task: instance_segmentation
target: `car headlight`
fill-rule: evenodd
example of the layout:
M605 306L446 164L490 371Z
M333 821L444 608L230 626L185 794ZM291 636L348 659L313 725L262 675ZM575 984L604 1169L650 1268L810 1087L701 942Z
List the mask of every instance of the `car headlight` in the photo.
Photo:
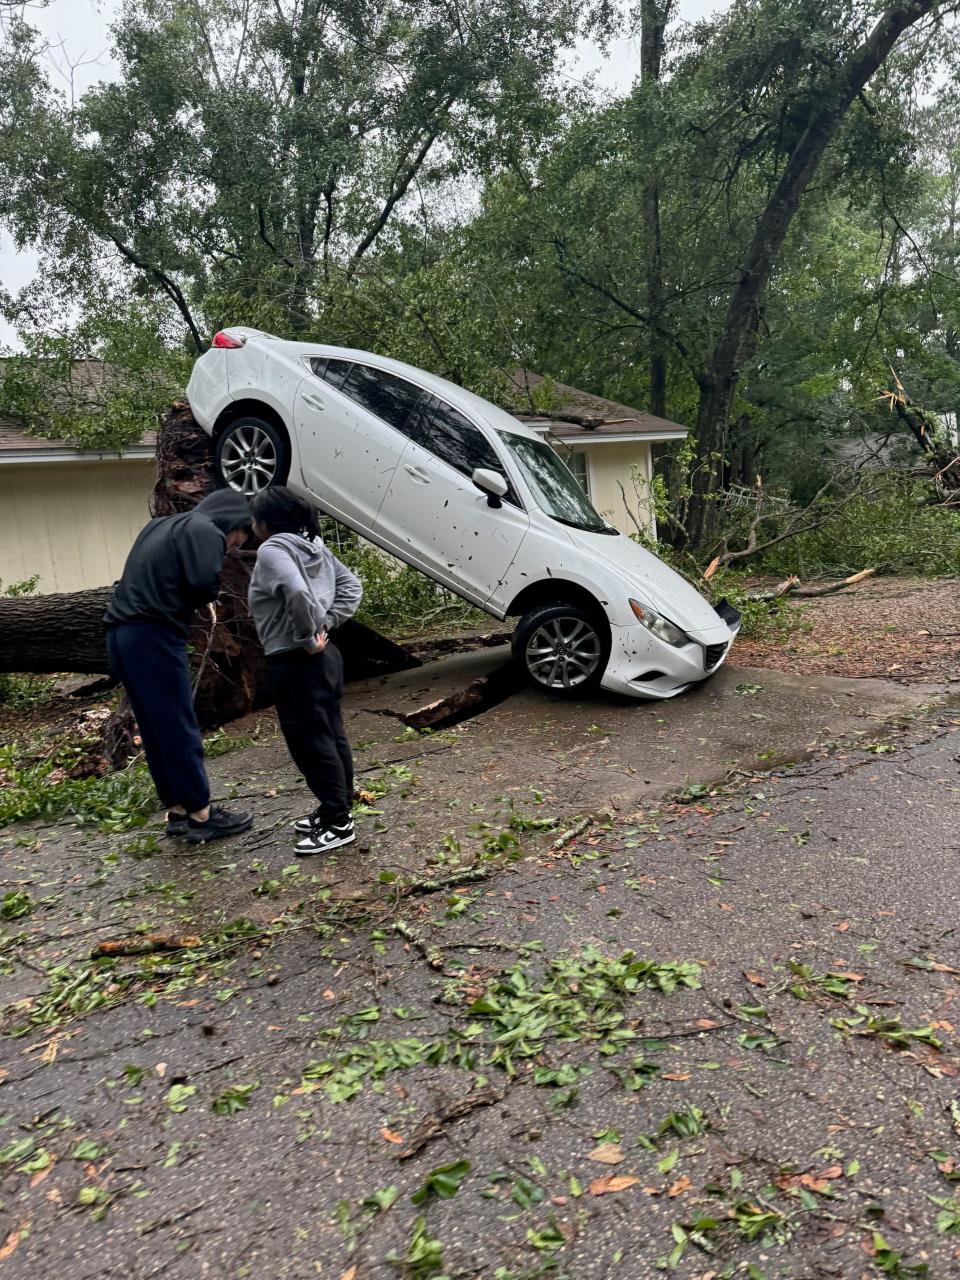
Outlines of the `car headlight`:
M673 646L678 647L690 642L686 633L654 610L650 606L644 605L634 599L630 599L629 604L634 614L643 626L660 639Z

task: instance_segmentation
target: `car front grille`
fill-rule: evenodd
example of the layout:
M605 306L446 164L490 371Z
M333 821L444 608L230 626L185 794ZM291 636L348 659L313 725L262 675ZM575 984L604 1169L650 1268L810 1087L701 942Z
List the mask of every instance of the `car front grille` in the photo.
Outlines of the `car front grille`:
M704 647L705 670L710 671L716 667L722 660L727 650L729 642L725 642Z

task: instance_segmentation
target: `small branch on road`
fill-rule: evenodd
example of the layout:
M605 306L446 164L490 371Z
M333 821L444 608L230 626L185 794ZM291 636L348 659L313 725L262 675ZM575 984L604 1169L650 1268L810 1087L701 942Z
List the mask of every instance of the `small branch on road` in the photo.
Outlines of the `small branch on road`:
M416 1155L427 1145L436 1138L444 1134L444 1127L449 1121L460 1118L479 1108L495 1104L503 1099L504 1091L489 1087L470 1094L440 1109L435 1113L425 1115L417 1124L406 1146L396 1154L396 1160L406 1160Z

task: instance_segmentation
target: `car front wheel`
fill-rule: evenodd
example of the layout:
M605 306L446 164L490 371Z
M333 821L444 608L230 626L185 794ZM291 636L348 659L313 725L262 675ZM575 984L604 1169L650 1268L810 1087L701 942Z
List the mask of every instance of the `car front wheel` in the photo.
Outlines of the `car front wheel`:
M513 653L532 685L554 696L575 697L596 688L600 683L610 655L610 641L606 630L590 612L578 606L558 603L536 607L521 618L513 638Z
M215 468L220 483L248 496L252 496L270 485L284 484L288 476L290 464L289 446L281 431L271 423L255 416L246 415L233 421L220 433L215 446Z

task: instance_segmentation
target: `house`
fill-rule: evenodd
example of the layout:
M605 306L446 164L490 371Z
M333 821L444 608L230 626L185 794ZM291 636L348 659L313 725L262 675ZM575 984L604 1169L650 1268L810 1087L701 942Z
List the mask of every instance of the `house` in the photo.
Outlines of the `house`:
M149 502L154 480L156 434L151 432L121 455L77 450L62 441L29 436L11 420L0 420L0 588L37 576L39 593L67 592L108 585L119 577L129 546L150 516Z
M510 376L517 393L517 404L510 412L540 433L555 447L581 484L595 508L617 528L630 535L645 532L656 538L656 526L651 494L653 471L653 444L685 440L688 430L679 424L560 383L546 382L543 376L526 370L515 370ZM551 406L546 410L534 407L545 402Z

